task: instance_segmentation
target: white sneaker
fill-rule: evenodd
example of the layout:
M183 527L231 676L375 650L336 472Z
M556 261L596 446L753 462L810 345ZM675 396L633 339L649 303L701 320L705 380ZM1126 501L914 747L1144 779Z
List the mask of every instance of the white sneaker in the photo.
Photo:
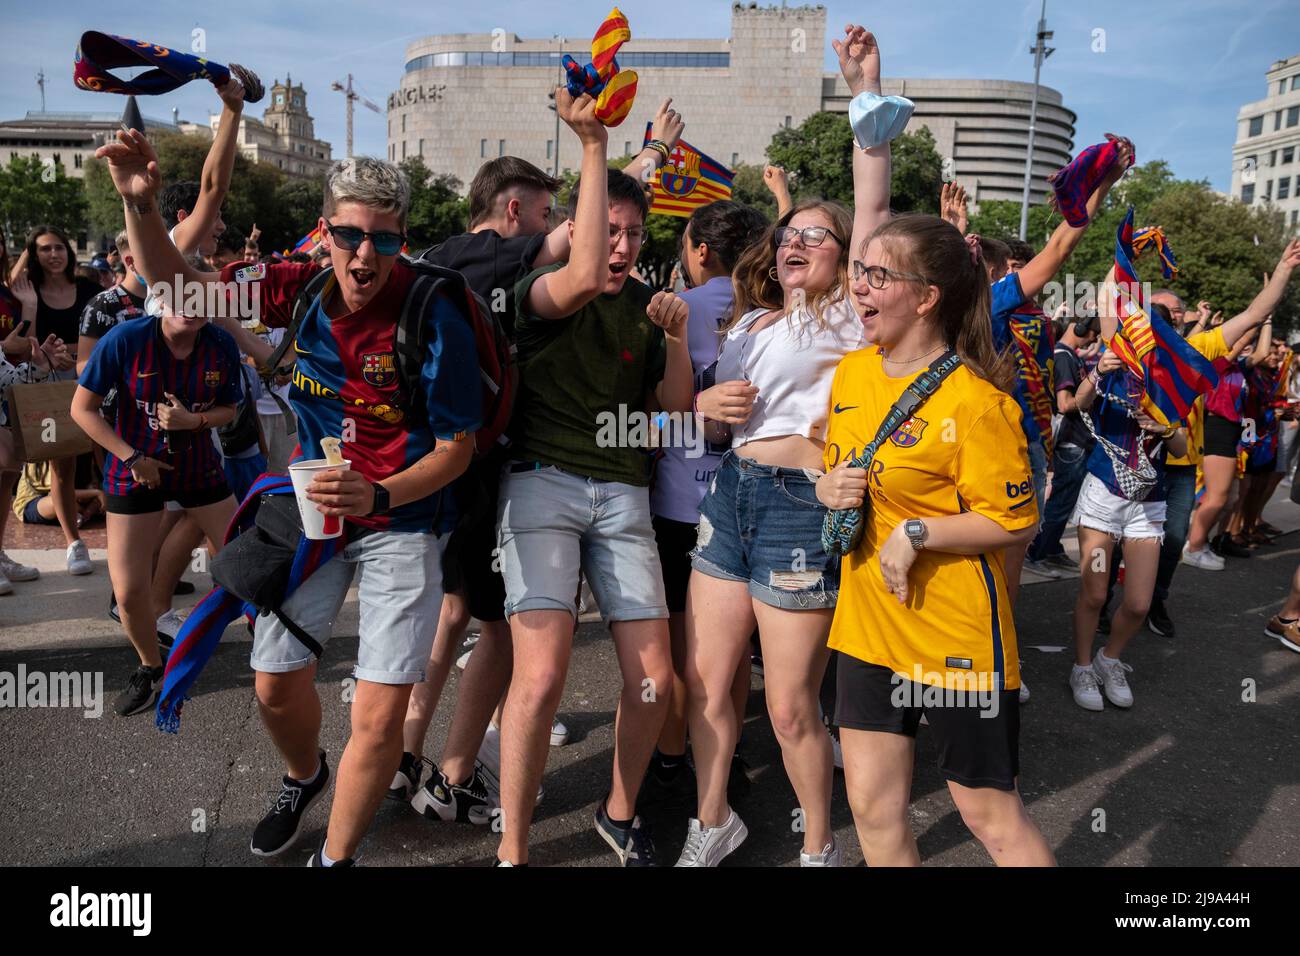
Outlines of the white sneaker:
M66 557L68 572L73 575L86 575L92 573L93 569L89 556L87 547L83 540L78 540L67 547Z
M0 571L0 595L6 595L12 593L13 590L12 585L7 577L1 569Z
M675 867L715 867L743 843L749 832L733 809L727 820L717 827L705 828L697 818L690 818L688 825L688 832L685 845Z
M1069 681L1075 703L1085 709L1092 711L1101 711L1105 708L1097 675L1090 666L1084 666L1074 665Z
M1022 705L1028 703L1030 699L1030 692L1026 684L1022 678L1019 690L1019 703Z
M169 609L158 617L156 623L156 630L160 635L164 635L174 641L184 622L183 618L173 609Z
M1126 677L1126 672L1131 672L1133 667L1121 661L1109 659L1103 652L1099 651L1092 661L1092 669L1104 687L1106 697L1113 705L1126 708L1133 706L1134 699Z
M40 572L36 567L22 565L11 558L4 552L0 550L0 575L12 582L27 582L39 579Z
M549 742L551 747L562 747L568 742L569 736L569 732L567 727L560 720L555 719L552 725Z
M457 669L464 671L475 646L480 638L480 634L470 634L464 639L463 646L467 649L458 658L456 662Z
M800 867L842 867L842 853L838 844L833 841L825 846L820 854L811 854L800 851Z
M1197 551L1191 551L1185 546L1182 553L1181 562L1199 569L1211 571L1222 571L1225 567L1225 559L1215 553L1208 548Z

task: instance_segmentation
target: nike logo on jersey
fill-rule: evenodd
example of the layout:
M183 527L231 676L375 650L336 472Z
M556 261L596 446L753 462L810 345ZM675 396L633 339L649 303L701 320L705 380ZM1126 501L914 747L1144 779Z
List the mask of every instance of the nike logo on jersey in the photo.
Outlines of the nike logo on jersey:
M155 371L153 372L143 372L137 374L137 378L142 378L147 377L154 376L159 373Z
M858 408L860 406L842 406L837 402L834 407L834 412L837 414L850 410Z

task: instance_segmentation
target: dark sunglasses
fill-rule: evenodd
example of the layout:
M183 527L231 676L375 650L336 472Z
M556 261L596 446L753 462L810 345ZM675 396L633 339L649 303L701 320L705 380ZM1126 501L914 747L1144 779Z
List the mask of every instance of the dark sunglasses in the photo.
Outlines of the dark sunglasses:
M796 236L800 237L804 247L816 247L821 245L828 236L832 238L843 247L844 242L827 227L806 227L801 230L787 225L776 229L774 235L777 247L788 246L793 242Z
M895 271L882 266L867 266L855 259L852 263L852 276L854 281L860 281L865 274L869 286L878 290L883 290L888 286L891 279L897 279L910 280L930 284L927 278L919 274Z
M349 251L356 251L368 237L371 241L377 254L386 256L398 254L408 238L404 234L386 231L378 232L368 232L356 227L346 226L336 226L326 221L326 229L337 244L343 249Z

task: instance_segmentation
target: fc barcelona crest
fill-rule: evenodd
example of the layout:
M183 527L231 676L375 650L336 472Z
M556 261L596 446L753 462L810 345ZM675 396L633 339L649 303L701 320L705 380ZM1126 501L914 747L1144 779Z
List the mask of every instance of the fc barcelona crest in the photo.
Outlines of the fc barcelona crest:
M908 448L918 443L928 423L923 419L913 416L903 422L890 436L890 441L899 447Z
M394 354L390 352L368 353L362 355L362 376L367 383L377 388L386 388L394 384L396 380L395 359Z
M222 378L222 373L218 370L208 370L204 372L204 382L207 387L217 387L221 384Z

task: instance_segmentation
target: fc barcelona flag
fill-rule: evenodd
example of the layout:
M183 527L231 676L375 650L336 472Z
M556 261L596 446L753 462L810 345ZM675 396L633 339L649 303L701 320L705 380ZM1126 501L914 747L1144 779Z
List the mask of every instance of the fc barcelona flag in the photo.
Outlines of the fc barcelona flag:
M731 199L733 172L682 140L671 153L669 161L651 181L654 193L650 213L674 216L689 217L697 209L714 201ZM643 144L650 141L652 124L647 122Z
M1186 418L1198 395L1208 392L1217 385L1218 376L1210 362L1190 345L1160 317L1147 312L1136 273L1133 267L1133 210L1131 206L1117 233L1115 256L1116 287L1114 293L1118 329L1108 344L1134 376L1144 383L1143 409L1152 417L1167 424Z

